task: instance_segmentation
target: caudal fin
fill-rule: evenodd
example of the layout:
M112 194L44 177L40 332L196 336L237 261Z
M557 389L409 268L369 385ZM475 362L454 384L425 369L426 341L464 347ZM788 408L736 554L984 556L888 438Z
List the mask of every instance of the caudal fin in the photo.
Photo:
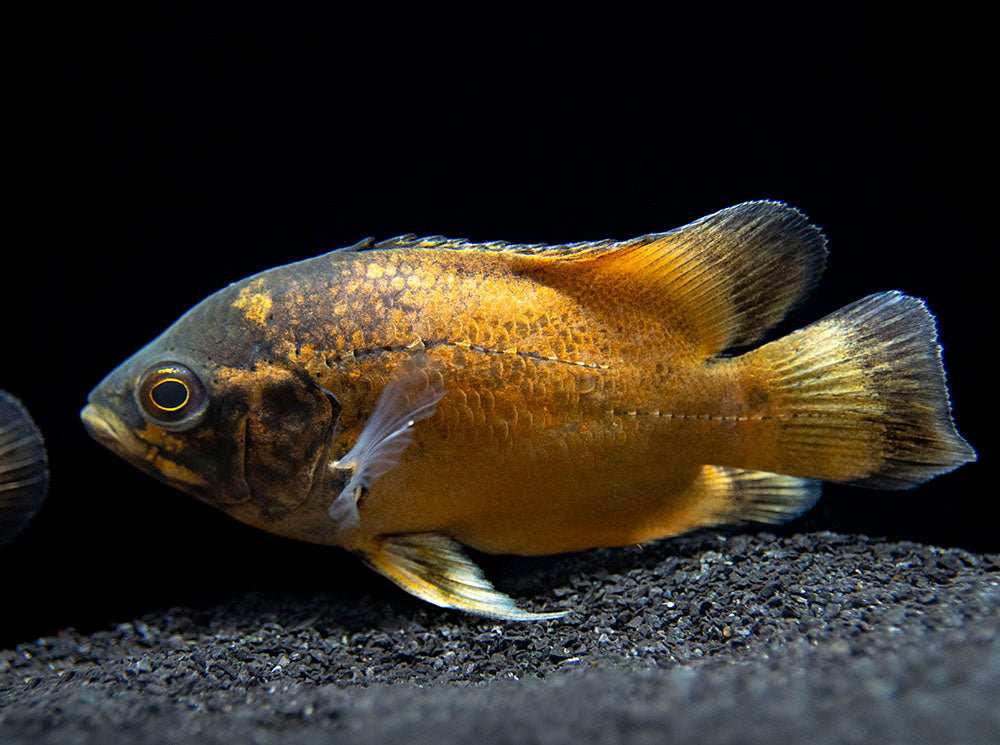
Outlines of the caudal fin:
M976 459L976 453L954 428L934 319L921 300L895 292L884 292L862 299L809 326L738 358L746 366L747 396L751 408L750 423L760 437L748 437L747 467L799 476L887 489L910 488Z

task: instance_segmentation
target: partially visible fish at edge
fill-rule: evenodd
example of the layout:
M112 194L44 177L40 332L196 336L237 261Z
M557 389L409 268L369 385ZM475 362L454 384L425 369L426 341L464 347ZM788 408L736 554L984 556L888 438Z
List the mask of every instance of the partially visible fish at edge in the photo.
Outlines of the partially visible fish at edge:
M887 489L910 488L977 458L954 427L933 317L921 300L896 292L875 293L780 339L761 344L760 339L812 290L826 263L826 240L802 213L779 202L742 203L663 234L558 246L506 244L408 236L360 244L254 275L210 295L104 379L91 393L81 418L93 436L134 465L251 525L297 539L345 547L409 592L438 605L504 619L546 619L560 613L530 613L496 590L462 551L463 544L485 552L533 555L642 543L705 526L753 521L778 524L804 513L819 496L821 480Z
M22 403L5 391L0 390L0 545L8 544L24 531L43 504L47 491L48 479L46 450L41 434Z

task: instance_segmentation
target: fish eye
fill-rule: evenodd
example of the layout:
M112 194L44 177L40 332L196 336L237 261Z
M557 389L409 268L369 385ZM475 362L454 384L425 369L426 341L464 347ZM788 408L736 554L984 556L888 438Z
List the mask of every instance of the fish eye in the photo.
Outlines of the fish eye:
M207 391L198 376L187 367L178 363L164 362L152 366L140 377L136 392L136 398L140 409L147 419L159 427L172 431L179 431L189 429L199 422L207 406Z

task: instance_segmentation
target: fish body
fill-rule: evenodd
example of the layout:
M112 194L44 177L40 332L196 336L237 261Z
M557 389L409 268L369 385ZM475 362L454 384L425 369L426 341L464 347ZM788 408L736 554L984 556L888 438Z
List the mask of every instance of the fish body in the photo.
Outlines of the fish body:
M642 543L702 526L748 520L779 522L801 514L818 498L820 480L893 488L913 486L976 457L952 423L933 319L921 301L898 293L875 294L793 334L743 353L810 291L826 262L825 238L802 214L777 202L751 202L724 210L680 229L630 240L529 247L405 236L380 243L367 242L251 276L208 297L107 377L91 394L82 418L94 436L139 467L252 525L286 536L347 548L409 591L435 603L502 618L534 618L495 590L460 552L460 543L486 552L531 555Z

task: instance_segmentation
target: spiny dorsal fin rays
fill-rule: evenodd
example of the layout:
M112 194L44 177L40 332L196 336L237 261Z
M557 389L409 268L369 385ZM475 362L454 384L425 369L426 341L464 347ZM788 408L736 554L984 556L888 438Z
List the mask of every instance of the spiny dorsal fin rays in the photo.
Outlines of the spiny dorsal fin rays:
M442 236L427 236L419 237L415 234L406 234L382 241L373 245L366 245L356 250L401 248L408 249L418 249L477 250L533 256L541 256L555 258L565 258L582 256L591 257L599 253L618 249L641 239L635 239L625 242L608 239L597 241L585 241L559 245L541 244L514 244L504 241L494 241L479 243L471 242L463 238L449 238Z
M375 550L363 553L364 560L377 571L413 595L441 607L453 608L478 615L507 620L548 620L560 617L565 613L533 613L519 609L513 599L495 589L485 577L479 567L465 556L458 542L441 534L426 533L390 536L385 538Z
M496 242L478 244L439 236L424 237L402 236L375 244L373 248L414 248L498 251L521 258L517 270L581 296L582 303L607 302L611 307L623 303L639 304L675 321L674 327L685 331L697 353L706 358L732 347L750 344L783 319L791 308L805 298L821 275L826 259L825 237L800 211L778 202L759 201L736 205L670 231L620 242L608 240L551 246L541 244L520 245Z

